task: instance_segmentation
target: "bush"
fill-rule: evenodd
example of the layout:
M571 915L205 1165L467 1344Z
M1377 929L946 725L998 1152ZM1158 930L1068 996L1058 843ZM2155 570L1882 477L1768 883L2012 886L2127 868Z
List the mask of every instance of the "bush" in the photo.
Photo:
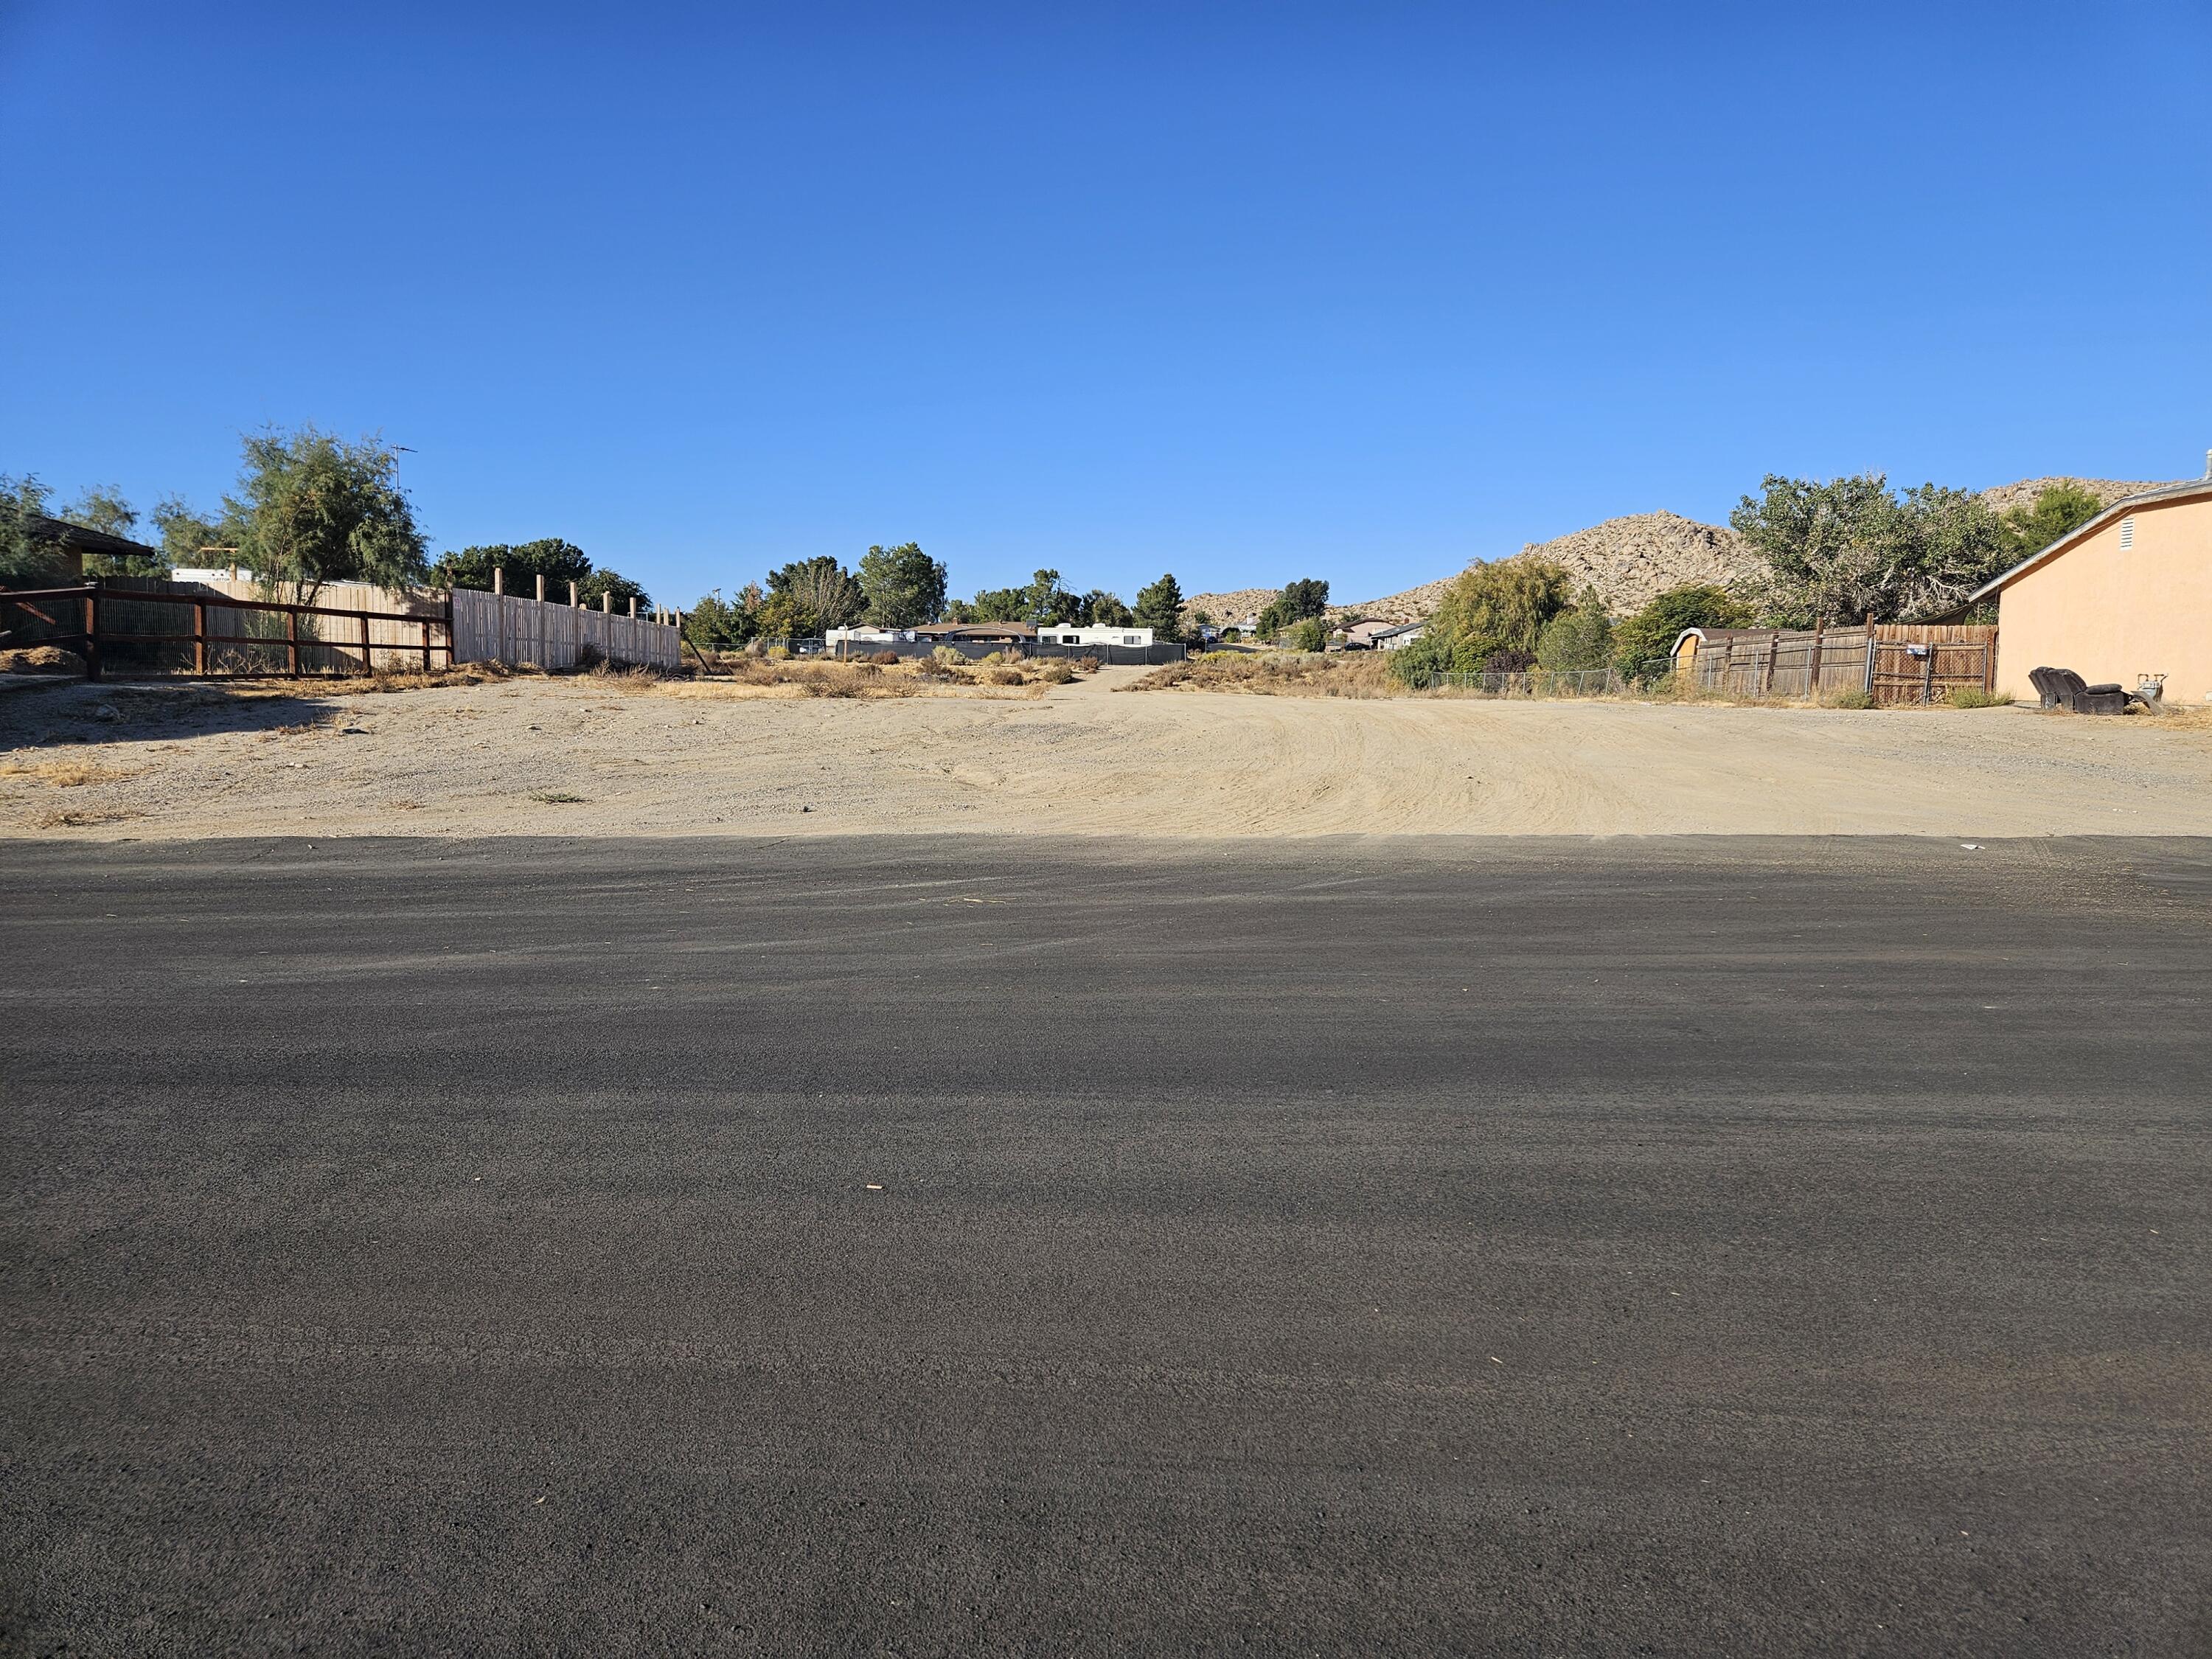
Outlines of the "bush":
M932 653L932 659L938 664L948 667L964 666L969 660L964 653L956 647L947 645L939 645L934 648Z
M885 667L896 665L901 659L896 651L884 650L872 653L867 659L870 664L878 667Z
M1317 617L1309 617L1297 623L1291 634L1292 648L1307 653L1324 652L1328 643L1328 630L1324 623Z
M769 660L780 662L791 660L793 653L789 647L782 645L776 645L768 648L766 654Z
M1954 687L1947 693L1947 702L1950 707L1960 708L1974 708L2009 706L2014 699L2009 692L1989 693L1978 687Z
M1872 693L1862 688L1855 688L1831 695L1824 700L1828 707L1842 709L1871 709L1876 706Z
M1559 613L1541 629L1535 647L1535 662L1547 670L1575 671L1606 667L1612 654L1612 625L1602 600L1593 587L1588 587L1572 609Z
M1039 677L1045 684L1063 684L1073 682L1077 677L1074 669L1065 659L1052 659L1043 663L1039 669Z

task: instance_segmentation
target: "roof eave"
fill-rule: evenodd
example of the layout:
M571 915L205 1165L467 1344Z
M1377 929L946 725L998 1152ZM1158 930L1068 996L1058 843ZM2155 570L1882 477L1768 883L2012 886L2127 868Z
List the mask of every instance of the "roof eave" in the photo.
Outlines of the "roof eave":
M2014 580L2097 532L2104 526L2148 505L2162 505L2187 501L2198 496L2212 496L2212 476L2122 498L2082 525L1992 579L1968 595L1963 603L1971 605L1997 592Z

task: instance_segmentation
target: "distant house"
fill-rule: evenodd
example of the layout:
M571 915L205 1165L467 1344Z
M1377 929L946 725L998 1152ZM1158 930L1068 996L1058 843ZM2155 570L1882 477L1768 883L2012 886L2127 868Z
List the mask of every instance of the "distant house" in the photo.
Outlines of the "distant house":
M1357 650L1376 649L1377 637L1398 629L1402 624L1382 620L1360 621L1342 631L1345 648Z
M1424 637L1427 624L1424 620L1382 627L1370 636L1370 648L1387 651L1399 649Z
M1996 684L2019 699L2034 696L2030 671L2041 666L2071 669L2090 683L2116 683L2132 691L2142 677L2163 675L2166 702L2212 700L2212 454L2208 454L2205 477L2122 499L2075 531L1997 576L1971 596L1970 603L1995 599L1999 605Z

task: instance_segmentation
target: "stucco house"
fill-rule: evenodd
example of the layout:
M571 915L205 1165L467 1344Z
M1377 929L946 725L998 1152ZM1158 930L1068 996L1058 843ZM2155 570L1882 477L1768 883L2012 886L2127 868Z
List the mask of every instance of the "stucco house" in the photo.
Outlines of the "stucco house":
M1417 621L1396 625L1379 629L1370 637L1371 648L1383 651L1400 649L1424 637L1426 628L1425 621Z
M2114 682L2132 691L2143 676L2163 675L2167 703L2212 701L2212 453L2204 477L2124 498L2076 530L1993 579L1970 597L1976 602L1995 598L1999 606L1996 685L2021 701L2035 697L2029 673L2039 665L2072 669L2091 683Z

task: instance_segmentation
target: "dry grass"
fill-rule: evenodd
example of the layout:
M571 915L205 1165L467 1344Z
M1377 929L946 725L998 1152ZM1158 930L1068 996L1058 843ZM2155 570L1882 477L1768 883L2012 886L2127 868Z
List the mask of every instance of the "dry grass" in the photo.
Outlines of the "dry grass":
M0 673L21 673L51 675L82 675L86 668L83 659L76 653L51 645L0 650Z
M867 660L847 661L743 655L720 657L712 676L664 684L660 690L679 696L737 697L904 698L962 692L969 688L1030 690L1044 685L1068 684L1078 677L1075 665L1064 659L1007 659L995 655L973 663L933 658L878 659L888 653Z
M91 827L143 817L143 813L132 809L109 808L68 810L41 814L31 820L31 827L41 830Z
M56 759L33 763L12 763L0 766L0 776L17 776L34 779L58 789L117 782L138 775L137 772L112 769L75 759Z
M1376 698L1418 695L1389 678L1388 654L1364 653L1337 654L1210 653L1156 669L1127 690L1181 690L1285 696Z

